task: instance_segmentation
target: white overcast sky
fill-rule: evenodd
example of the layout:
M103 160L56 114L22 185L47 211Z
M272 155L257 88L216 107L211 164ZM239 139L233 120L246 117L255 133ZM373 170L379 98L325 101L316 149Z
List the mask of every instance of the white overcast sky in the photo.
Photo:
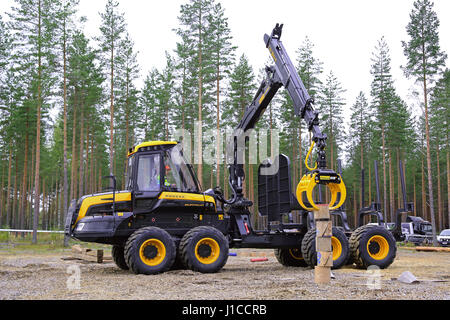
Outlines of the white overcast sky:
M296 60L296 51L307 35L315 46L314 51L315 57L323 62L324 72L323 78L331 69L347 91L345 95L347 120L350 106L354 103L359 91L364 91L369 98L371 78L370 74L371 56L377 41L384 36L390 48L392 73L399 95L410 104L416 104L409 95L413 80L406 80L400 68L406 62L401 44L401 40L407 40L406 28L413 5L413 0L324 0L304 1L282 0L221 0L232 31L234 45L238 46L237 57L245 53L253 66L256 74L268 60L269 54L264 45L263 38L264 33L270 33L277 22L284 23L282 40L292 60ZM129 33L135 42L142 78L153 67L162 68L165 63L165 50L172 52L178 38L172 30L177 27L180 8L188 0L121 0L119 8L125 15ZM104 11L106 0L80 0L79 13L88 19L84 29L86 34L91 37L99 34L100 17L98 13ZM434 0L434 7L440 21L440 48L450 55L450 0ZM3 15L13 5L13 0L0 0L0 11ZM446 66L450 65L448 58Z

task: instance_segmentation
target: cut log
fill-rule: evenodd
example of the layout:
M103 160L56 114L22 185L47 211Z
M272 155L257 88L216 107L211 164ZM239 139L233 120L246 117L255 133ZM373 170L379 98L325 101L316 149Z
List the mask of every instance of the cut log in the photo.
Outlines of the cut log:
M415 247L416 251L433 252L450 252L450 247Z

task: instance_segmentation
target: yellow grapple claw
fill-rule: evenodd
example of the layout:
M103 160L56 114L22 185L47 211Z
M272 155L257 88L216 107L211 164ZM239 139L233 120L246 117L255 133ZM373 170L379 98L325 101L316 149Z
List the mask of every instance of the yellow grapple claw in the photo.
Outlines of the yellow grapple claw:
M313 199L313 191L318 183L316 179L317 173L309 173L303 176L297 187L296 192L297 199L299 203L305 210L310 211L319 210ZM330 210L334 210L342 206L345 201L346 197L346 190L345 185L340 175L339 174L340 183L327 183L325 184L329 189L331 193L331 200L329 204ZM303 193L306 193L306 197L311 207L306 206L303 200ZM340 197L338 203L336 203L338 196L340 193Z

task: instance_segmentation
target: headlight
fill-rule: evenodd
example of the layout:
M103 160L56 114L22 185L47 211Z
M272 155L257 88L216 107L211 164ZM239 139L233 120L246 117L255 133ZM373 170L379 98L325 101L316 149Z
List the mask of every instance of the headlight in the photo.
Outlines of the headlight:
M76 231L81 231L83 228L85 224L86 223L79 223L76 228Z

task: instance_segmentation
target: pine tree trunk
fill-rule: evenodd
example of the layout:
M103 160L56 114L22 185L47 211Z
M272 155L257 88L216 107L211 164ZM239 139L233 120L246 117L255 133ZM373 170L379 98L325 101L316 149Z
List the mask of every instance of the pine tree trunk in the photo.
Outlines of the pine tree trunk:
M422 197L422 215L425 220L428 220L427 210L426 199L425 183L424 164L424 160L422 155L421 168L421 179Z
M128 152L129 148L129 117L128 112L126 112L125 119L126 130L125 141L126 152ZM127 159L126 156L124 161L125 171L125 176L127 176L128 172ZM122 189L126 188L125 187L125 179L123 179L122 182ZM128 97L127 99L127 106L128 104ZM127 86L128 87L128 84L127 82ZM127 109L128 111L128 106ZM127 90L129 89L127 88ZM166 140L168 140L167 138Z
M63 200L62 198L63 206L63 213L64 219L67 214L68 208L68 169L67 162L68 164L67 145L67 59L66 54L67 50L66 45L67 40L66 25L66 19L64 15L63 28L63 109L64 107L63 114L63 172ZM66 248L68 245L69 238L65 235L63 244Z
M390 148L388 151L389 163L389 185L390 205L390 214L391 222L395 221L395 217L394 214L395 210L394 205L395 207L394 192L394 180L392 170L392 156Z
M368 204L370 205L372 201L371 196L372 196L371 185L371 178L372 180L371 171L371 165L369 161L368 167L369 165L368 170L369 170L368 173Z
M0 180L0 227L3 226L3 215L4 211L3 209L4 203L3 199L4 195L4 164L2 161L2 171Z
M201 185L203 185L203 175L202 152L202 93L203 95L202 88L203 84L202 58L202 12L200 8L199 17L199 28L198 33L199 31L198 37L199 41L198 48L198 62L199 66L198 85L198 124L197 147L197 154L198 158L197 171L198 179Z
M424 95L425 119L425 124L426 144L427 150L426 148L427 166L428 182L429 200L429 204L431 220L432 225L433 241L433 245L437 246L438 244L436 236L436 227L434 207L433 186L432 178L431 157L430 134L429 124L428 107L427 87L426 76L425 71L423 75ZM425 60L425 51L424 53L423 58ZM422 65L426 65L424 60Z
M216 185L219 186L220 184L220 160L221 156L220 151L220 145L221 141L220 136L220 91L219 93L220 87L220 69L218 65L217 67L217 72L216 85L217 95L216 100L217 98L216 111L216 135L217 139L216 154Z
M30 197L29 208L28 206L27 211L29 218L29 224L28 224L30 228L32 227L33 217L33 209L32 211L34 200L34 182L35 156L35 146L33 143L32 148L32 153L31 151L32 156L31 167L31 172L29 184L29 191Z
M17 227L16 222L17 204L18 190L18 158L16 155L15 160L15 167L14 186L13 196L12 215L12 220L11 224L13 228L16 228Z
M386 156L385 138L384 125L383 123L381 127L382 139L382 151L383 171L383 192L384 212L384 219L386 223L387 221L388 203L387 194L387 190L386 169Z
M361 170L365 169L364 168L364 163L363 150L363 146L362 135L360 135L360 162ZM364 195L362 194L361 198L361 202L360 207L362 208L364 207L363 198ZM369 170L369 186L370 184L370 168ZM361 186L361 190L363 190L363 186ZM369 188L369 195L370 193L370 186ZM370 201L369 199L369 203L370 205Z
M436 151L437 171L437 199L438 207L437 205L438 212L439 226L439 230L443 230L443 216L441 198L441 190L440 171L439 151L439 145L440 144L436 143Z
M42 196L43 194L42 201L42 222L41 226L43 230L45 230L47 229L47 225L46 208L46 203L45 199L46 197L45 178L43 178L41 184L42 182Z
M76 135L77 113L77 89L75 88L74 96L73 113L73 118L72 139L72 150L71 177L70 199L70 200L74 199L76 194L76 174L75 176L76 168L76 143L75 145L76 139Z
M353 205L354 223L355 229L356 229L358 225L357 220L357 198L356 189L356 185L357 184L353 183Z
M9 153L8 168L8 181L6 193L7 200L6 209L6 226L10 228L11 227L10 223L11 213L10 203L11 195L10 189L11 191L11 180L12 160L12 148L10 143Z
M60 180L59 182L60 174L59 172L57 176L56 175L55 192L55 202L54 206L55 214L55 221L54 225L59 229L61 228L60 220L60 214L61 214L59 206L60 198L60 194L59 190L61 189L59 188Z
M110 83L110 148L109 163L110 175L114 174L113 166L114 156L114 145L113 147L114 139L114 39L111 44L111 50L110 52L111 56L110 65L111 63L110 70L110 78L111 76Z
M19 208L20 208L19 219L19 228L24 230L25 203L25 202L27 198L27 178L28 156L28 146L29 142L28 131L28 120L26 125L27 129L25 135L24 158L23 177L22 181L21 202ZM23 237L23 232L22 235Z
M413 196L414 212L414 216L417 216L417 208L416 204L417 206L416 199L416 179L415 170L414 168L413 183Z
M86 130L86 138L85 155L84 178L84 182L83 195L89 193L89 187L88 183L89 173L89 160L90 160L89 156L90 136L90 127L88 122Z
M303 177L303 169L302 152L302 135L301 122L302 120L300 118L299 131L299 139L298 143L299 159L299 170L300 174L299 177Z
M398 166L400 162L400 157L399 152L400 154L399 148L397 148L397 164L396 162L397 172L397 208L401 208L402 204L402 196L401 185L401 181L400 172ZM405 179L405 184L406 182L406 177ZM404 170L404 174L406 174ZM405 196L406 198L406 195Z
M91 150L90 159L91 157L90 164L91 162L90 174L89 193L94 193L95 179L95 170L94 155L95 151L94 144L94 134L91 134Z
M81 111L80 120L80 127L79 148L79 179L78 198L81 198L83 194L83 181L84 165L84 161L83 157L84 153L83 149L84 145L84 104L85 103L81 102L80 107ZM83 100L83 92L82 90L81 97L82 102Z
M41 123L41 110L42 100L41 93L42 80L41 51L41 40L42 42L41 33L41 0L39 0L38 3L38 98L37 102L36 143L35 173L35 188L34 203L33 236L32 243L35 244L37 243L37 230L39 218L39 212L40 194L39 190L40 162L40 145Z
M446 155L447 165L447 195L448 221L448 228L450 228L450 156L448 144L447 145L447 151ZM447 138L447 143L448 141L448 136Z

